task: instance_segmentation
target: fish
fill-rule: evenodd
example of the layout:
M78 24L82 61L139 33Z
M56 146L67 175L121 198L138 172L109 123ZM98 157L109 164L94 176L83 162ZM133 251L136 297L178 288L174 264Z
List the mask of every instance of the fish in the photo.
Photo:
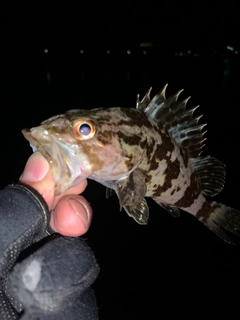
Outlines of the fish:
M38 150L49 162L52 174L56 184L55 194L61 194L69 188L78 184L84 179L92 179L106 187L106 197L116 194L119 200L120 210L122 209L140 225L147 225L149 217L149 209L147 198L150 198L174 217L179 217L181 210L191 214L200 222L224 241L230 244L236 244L231 237L240 235L240 212L224 204L214 201L212 198L222 191L225 183L226 167L222 162L209 155L202 155L202 150L205 144L206 124L198 123L202 115L195 117L195 111L199 106L187 108L187 103L190 97L179 100L179 96L183 89L166 98L167 83L152 99L150 95L152 86L142 99L137 94L136 107L101 107L88 110L80 109L73 109L54 116L42 122L38 126L22 130L23 135L29 142L34 151Z

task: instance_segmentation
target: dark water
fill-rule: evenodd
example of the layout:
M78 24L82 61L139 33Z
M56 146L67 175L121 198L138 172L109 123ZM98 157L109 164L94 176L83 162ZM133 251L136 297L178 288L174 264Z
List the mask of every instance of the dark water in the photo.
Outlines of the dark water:
M207 122L207 139L203 154L214 156L227 165L227 176L225 189L215 199L240 210L239 197L239 182L240 178L239 161L239 70L239 56L232 54L225 50L216 52L191 51L178 49L167 52L157 48L141 48L128 46L119 48L84 48L84 54L75 49L59 51L55 48L47 53L40 49L7 56L3 62L1 76L1 170L1 186L17 181L31 150L21 133L22 128L37 125L41 121L51 116L72 108L92 108L102 106L124 106L135 107L136 96L139 92L143 96L151 85L153 94L168 82L167 96L183 88L182 99L190 95L189 108L200 104L197 114L203 114L202 123ZM90 180L87 190L83 193L91 203L94 211L94 219L89 232L85 237L95 253L101 268L100 275L94 286L97 297L101 319L169 319L174 316L190 317L194 320L197 315L212 315L216 318L226 312L228 319L233 319L240 302L240 241L237 239L237 246L231 246L224 243L187 213L182 212L180 219L174 219L165 211L149 200L149 204L151 212L148 226L139 226L123 212L119 212L119 206L116 197L105 200L105 188Z

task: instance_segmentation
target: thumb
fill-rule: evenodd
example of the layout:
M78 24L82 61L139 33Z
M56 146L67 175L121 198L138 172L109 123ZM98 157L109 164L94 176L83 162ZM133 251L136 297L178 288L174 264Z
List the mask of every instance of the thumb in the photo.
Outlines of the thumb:
M54 197L54 191L55 183L49 169L49 165L46 159L38 152L34 152L29 158L26 164L23 172L19 180L21 182L29 185L39 192L47 203L50 210L53 203Z

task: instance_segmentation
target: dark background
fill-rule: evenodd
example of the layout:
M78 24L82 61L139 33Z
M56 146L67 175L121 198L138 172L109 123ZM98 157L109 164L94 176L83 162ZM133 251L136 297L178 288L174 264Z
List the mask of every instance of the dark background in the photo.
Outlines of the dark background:
M206 1L187 3L176 1L149 1L145 3L115 2L107 3L81 2L78 6L45 4L37 5L9 4L1 8L1 159L1 186L17 181L31 152L28 142L22 137L21 128L38 125L44 119L72 108L86 109L102 106L122 106L135 107L136 94L143 96L152 85L154 94L168 82L167 96L183 88L182 99L190 95L189 107L201 104L197 112L204 115L200 122L208 124L207 142L202 154L214 156L226 164L227 172L225 188L215 199L240 210L239 197L239 90L240 78L239 57L240 53L239 38L240 34L239 11L237 4ZM105 200L105 188L90 180L88 187L84 194L91 203L94 211L92 226L85 237L95 253L101 269L99 277L94 285L99 307L100 319L169 319L174 316L194 319L201 316L225 316L232 320L239 314L240 294L240 241L236 239L237 246L228 245L218 238L188 213L182 212L180 219L175 219L149 199L150 217L148 226L139 226L124 212L120 212L117 197Z

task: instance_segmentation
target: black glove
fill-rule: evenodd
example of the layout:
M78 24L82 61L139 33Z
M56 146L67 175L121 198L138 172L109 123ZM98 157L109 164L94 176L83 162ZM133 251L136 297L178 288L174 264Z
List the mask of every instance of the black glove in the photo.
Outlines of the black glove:
M57 234L49 235L48 223L49 219L49 214L46 204L40 195L30 187L22 185L14 185L6 188L0 192L0 310L0 319L19 319L23 320L28 319L65 319L69 320L80 319L98 319L98 313L94 293L90 287L98 274L99 268L92 252L84 240L80 238L63 237Z

